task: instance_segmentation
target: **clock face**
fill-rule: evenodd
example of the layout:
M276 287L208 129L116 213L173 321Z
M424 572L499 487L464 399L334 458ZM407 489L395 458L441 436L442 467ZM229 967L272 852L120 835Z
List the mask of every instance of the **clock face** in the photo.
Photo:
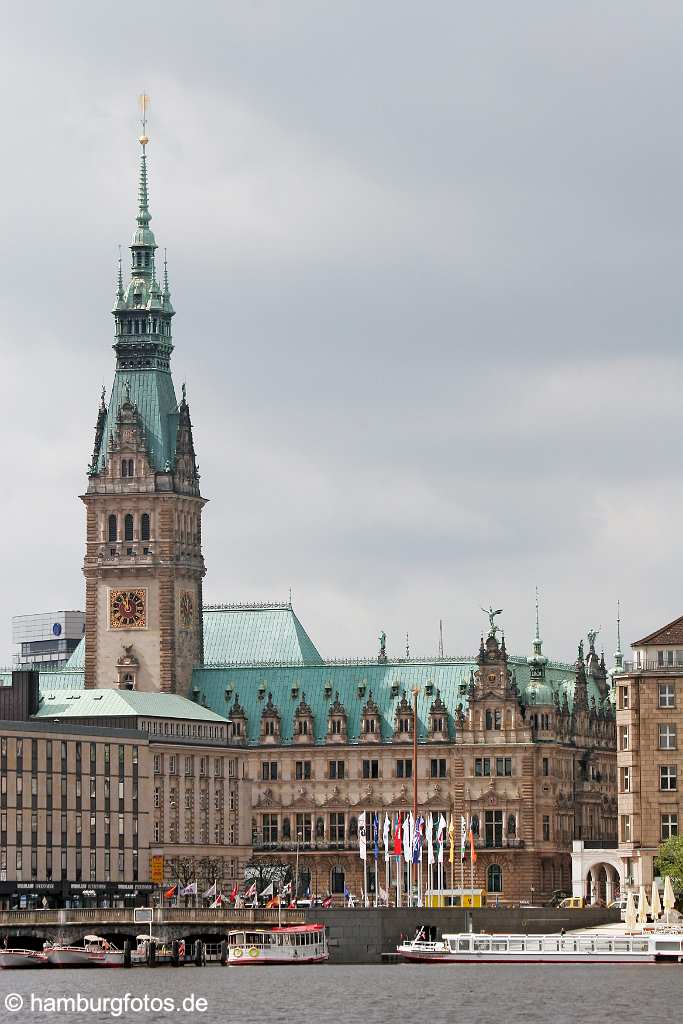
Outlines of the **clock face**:
M194 601L192 593L184 590L180 595L179 602L179 613L180 623L182 627L188 629L192 627L194 619Z
M110 590L110 629L141 629L146 628L146 589L137 589L135 590Z

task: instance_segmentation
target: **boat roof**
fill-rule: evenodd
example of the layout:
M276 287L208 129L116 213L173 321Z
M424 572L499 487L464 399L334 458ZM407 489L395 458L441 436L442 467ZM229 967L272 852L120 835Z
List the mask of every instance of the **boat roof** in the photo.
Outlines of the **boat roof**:
M311 924L267 927L257 927L247 925L238 929L233 929L228 932L229 935L239 934L245 932L253 933L270 934L274 932L281 933L298 933L315 931L315 932L323 930L325 926L319 922Z
M84 936L84 942L104 942L103 938L96 935L90 934Z

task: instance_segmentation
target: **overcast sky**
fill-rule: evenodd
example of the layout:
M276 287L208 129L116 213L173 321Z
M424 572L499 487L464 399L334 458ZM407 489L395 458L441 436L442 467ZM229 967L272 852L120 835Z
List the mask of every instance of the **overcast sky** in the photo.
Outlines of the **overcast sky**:
M134 224L138 152L137 93L151 94L149 163L152 227L168 255L174 306L174 379L187 385L202 478L207 601L284 600L292 588L295 610L324 656L374 655L380 628L387 632L389 654L427 654L436 654L440 617L449 654L473 652L485 621L479 605L501 606L510 651L526 653L533 635L534 587L539 586L546 655L573 659L579 637L595 625L610 657L616 642L616 599L621 599L625 643L682 614L681 336L683 240L683 9L680 2L379 2L255 2L100 4L63 1L3 5L0 64L4 153L0 166L2 261L0 308L3 515L0 536L0 661L9 659L12 614L83 607L84 491L100 389L113 379L112 317L117 244L128 245Z

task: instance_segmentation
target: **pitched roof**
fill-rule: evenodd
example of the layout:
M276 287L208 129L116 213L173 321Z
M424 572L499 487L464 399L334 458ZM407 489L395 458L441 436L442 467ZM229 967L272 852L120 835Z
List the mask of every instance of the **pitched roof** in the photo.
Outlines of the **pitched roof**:
M43 690L41 680L41 704L34 718L51 718L135 717L144 716L163 718L184 719L206 722L223 722L224 718L209 709L178 695L113 689L75 690Z
M683 644L683 615L650 634L642 639L631 644L632 648L649 645L666 645Z
M139 370L116 370L107 411L99 458L98 471L107 463L109 439L116 433L118 410L127 396L136 407L143 427L151 464L158 472L163 472L168 462L172 467L174 463L178 421L178 405L170 371L150 368Z
M246 604L206 606L203 611L204 641L204 665L221 665L270 663L301 664L322 664L322 658L289 604Z

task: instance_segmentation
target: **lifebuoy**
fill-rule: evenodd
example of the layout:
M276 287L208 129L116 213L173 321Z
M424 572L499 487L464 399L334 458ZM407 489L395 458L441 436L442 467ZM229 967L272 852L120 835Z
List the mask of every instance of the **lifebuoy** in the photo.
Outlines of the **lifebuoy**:
M232 954L233 958L237 959L241 958L243 954L243 950L239 947L235 947L232 951Z
M248 955L253 958L257 957L259 955L259 951L257 947L251 946L248 951Z

